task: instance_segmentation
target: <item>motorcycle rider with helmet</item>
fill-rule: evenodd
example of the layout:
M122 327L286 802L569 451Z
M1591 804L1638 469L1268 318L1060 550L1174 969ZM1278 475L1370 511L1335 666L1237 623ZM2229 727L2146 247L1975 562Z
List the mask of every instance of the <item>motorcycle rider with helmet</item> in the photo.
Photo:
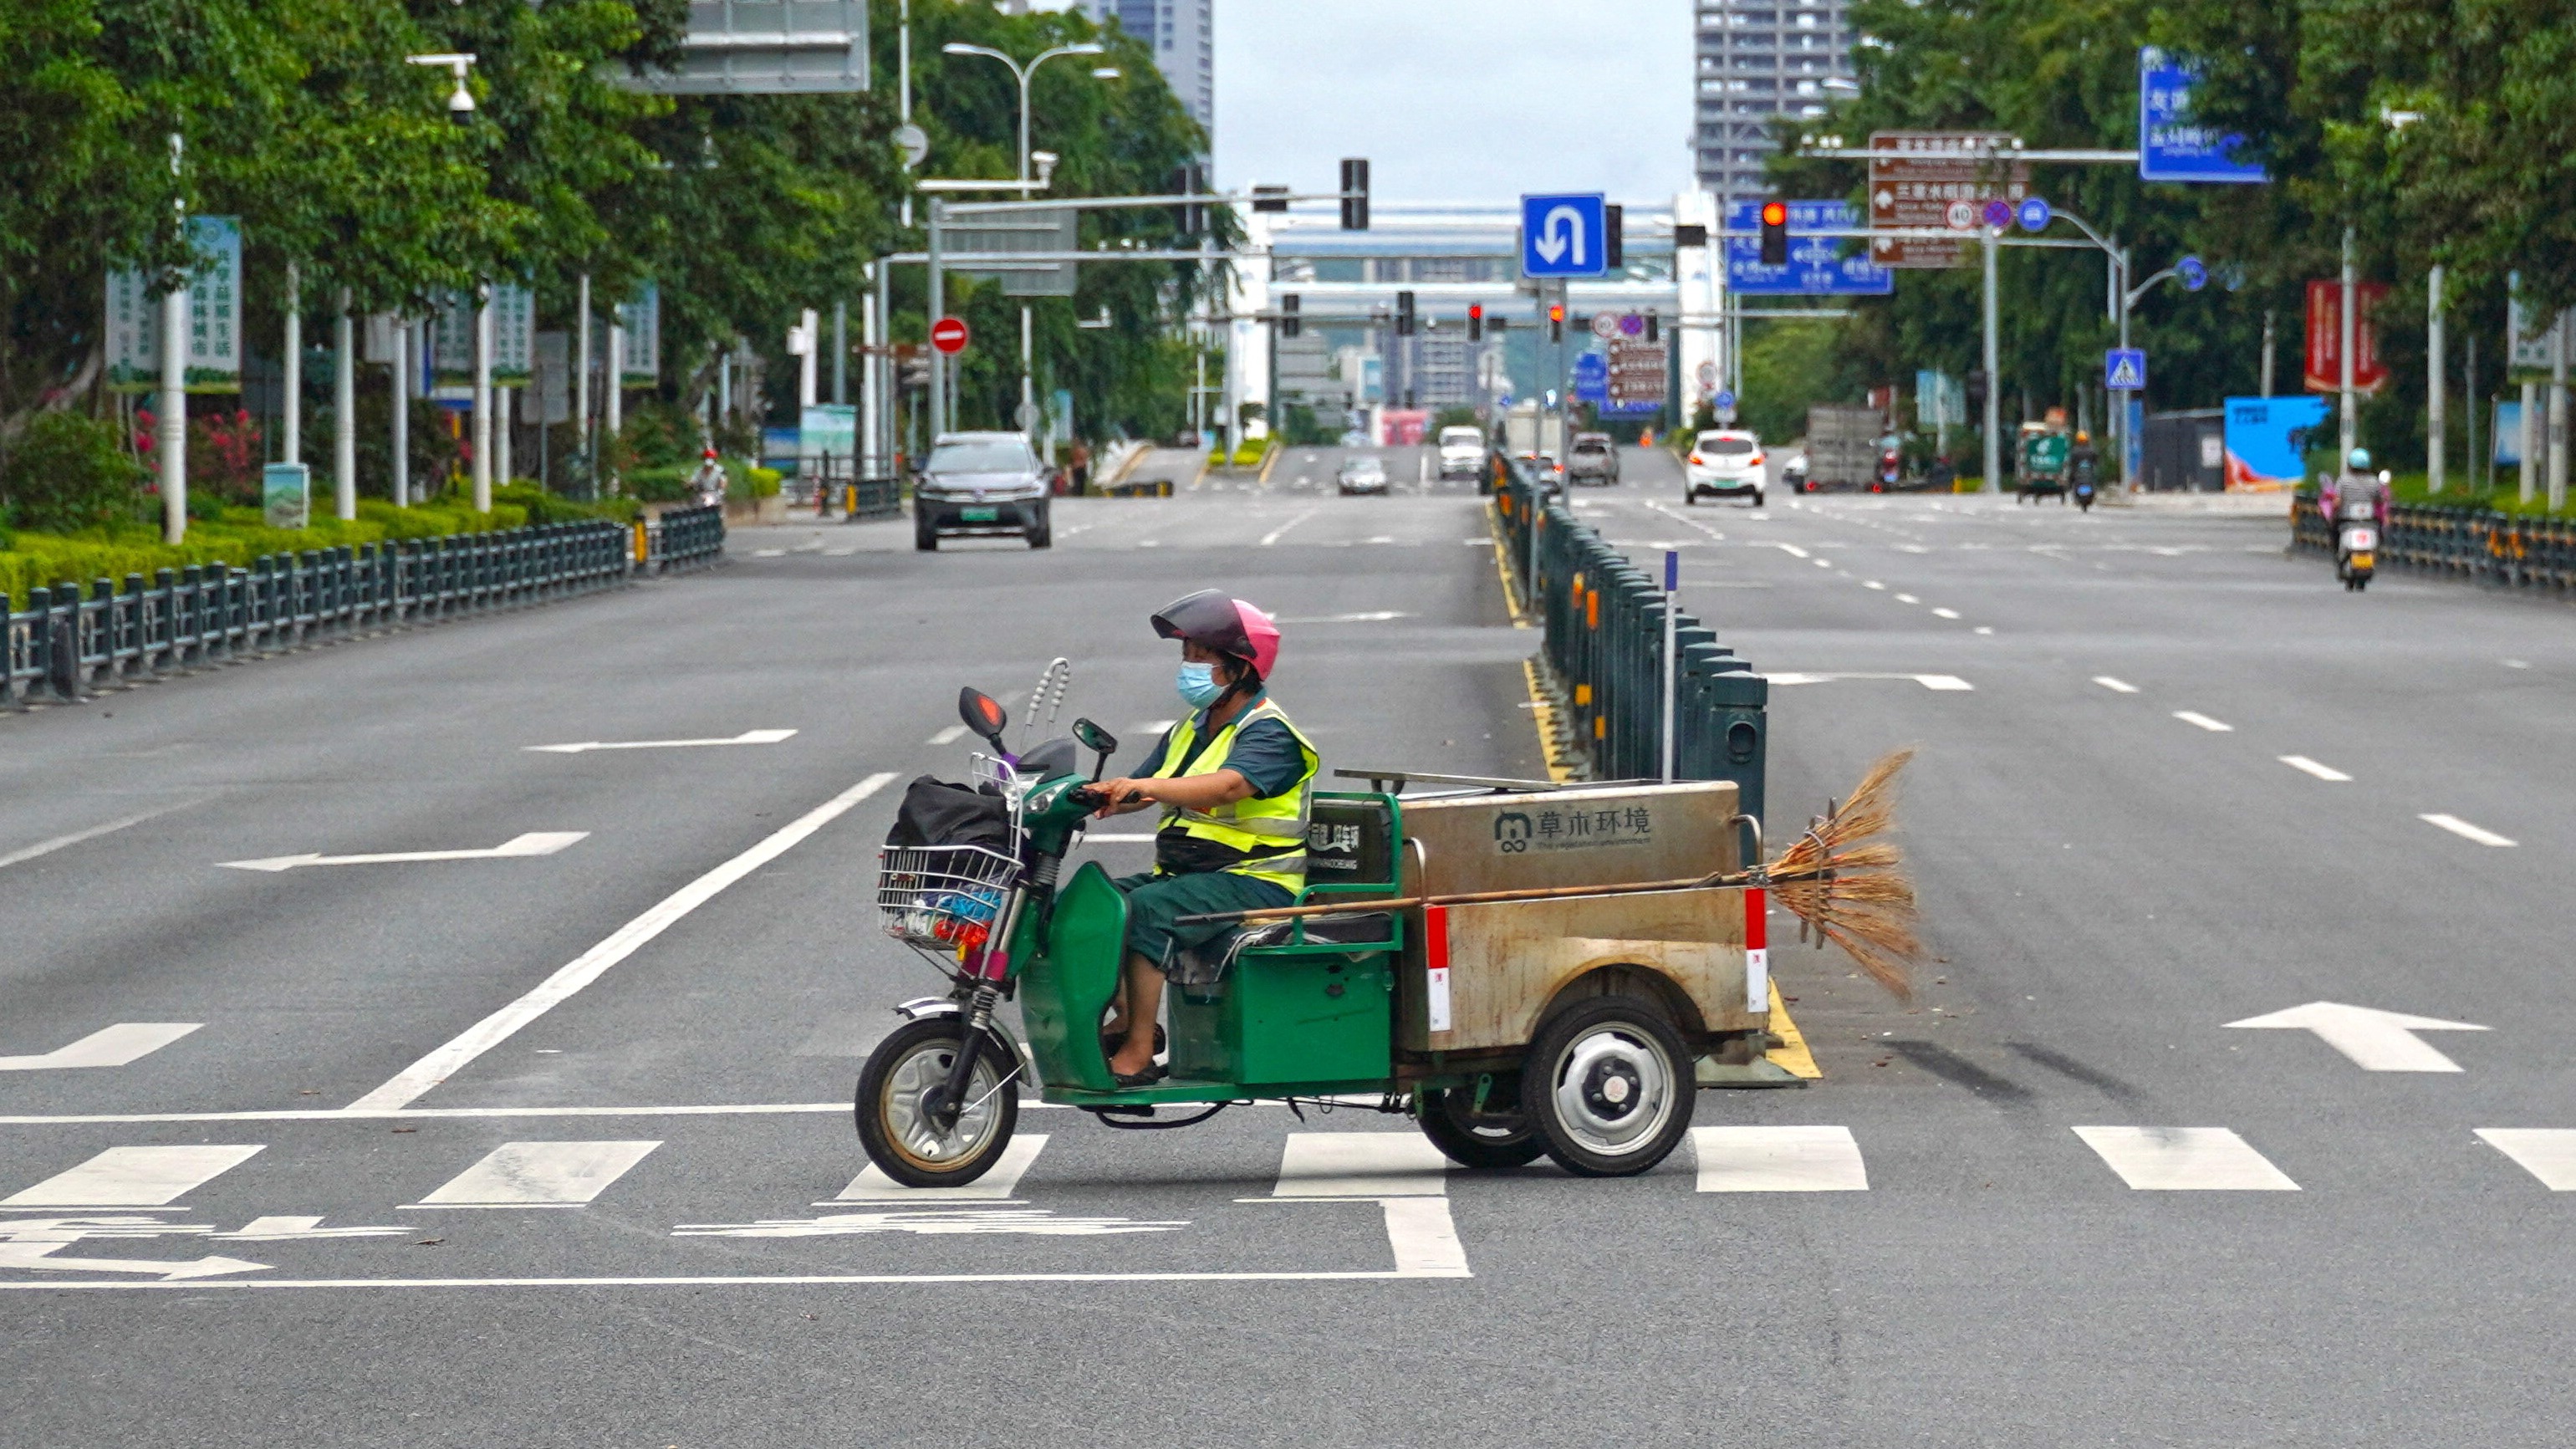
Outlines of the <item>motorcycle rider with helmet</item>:
M1233 926L1176 926L1179 917L1289 905L1304 884L1308 797L1321 755L1266 691L1279 649L1280 631L1264 611L1218 590L1203 590L1180 599L1151 617L1157 635L1183 645L1176 689L1193 713L1173 724L1135 774L1105 781L1093 788L1106 797L1100 817L1160 807L1155 869L1114 882L1126 896L1128 923L1121 985L1103 1043L1120 1086L1140 1086L1158 1078L1156 1021L1166 978L1196 982L1209 975Z

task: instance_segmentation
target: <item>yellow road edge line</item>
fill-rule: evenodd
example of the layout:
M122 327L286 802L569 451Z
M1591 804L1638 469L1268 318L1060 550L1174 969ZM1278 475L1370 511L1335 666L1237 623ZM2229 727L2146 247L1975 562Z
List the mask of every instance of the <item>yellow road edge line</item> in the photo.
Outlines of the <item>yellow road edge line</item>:
M1783 1045L1766 1052L1766 1059L1804 1080L1820 1080L1823 1074L1813 1057L1806 1040L1790 1015L1775 980L1769 983L1769 1004L1770 1030L1782 1039Z
M1494 544L1496 566L1515 629L1528 629L1534 627L1531 616L1523 601L1509 565L1506 540L1501 532L1499 507L1497 501L1489 500L1486 506L1486 519Z
M1577 777L1562 759L1556 746L1555 715L1554 707L1540 687L1534 662L1526 659L1522 661L1526 686L1532 705L1531 711L1543 757L1552 780L1559 783L1571 782Z
M1269 483L1273 469L1286 450L1284 446L1274 441L1265 458L1257 476L1258 483L1266 487Z

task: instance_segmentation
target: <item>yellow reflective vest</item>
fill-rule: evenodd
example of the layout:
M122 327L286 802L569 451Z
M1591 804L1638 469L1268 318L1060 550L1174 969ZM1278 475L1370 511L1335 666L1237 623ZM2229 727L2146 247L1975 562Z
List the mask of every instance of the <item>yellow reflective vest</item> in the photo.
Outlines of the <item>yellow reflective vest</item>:
M1217 731L1194 759L1189 756L1198 717L1185 718L1175 726L1154 779L1203 776L1224 768L1230 747L1242 729L1258 719L1274 719L1287 728L1301 750L1305 769L1292 786L1276 796L1248 798L1204 812L1166 805L1160 832L1213 843L1240 857L1222 869L1275 884L1293 893L1304 888L1309 791L1320 764L1320 754L1281 708L1265 697Z

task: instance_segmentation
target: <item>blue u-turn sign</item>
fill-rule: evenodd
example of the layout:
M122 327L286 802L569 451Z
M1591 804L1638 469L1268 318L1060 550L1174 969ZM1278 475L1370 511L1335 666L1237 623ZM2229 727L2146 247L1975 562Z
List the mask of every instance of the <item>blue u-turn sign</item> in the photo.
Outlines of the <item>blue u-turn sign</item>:
M1605 199L1601 193L1522 196L1522 273L1528 277L1598 276L1606 272Z

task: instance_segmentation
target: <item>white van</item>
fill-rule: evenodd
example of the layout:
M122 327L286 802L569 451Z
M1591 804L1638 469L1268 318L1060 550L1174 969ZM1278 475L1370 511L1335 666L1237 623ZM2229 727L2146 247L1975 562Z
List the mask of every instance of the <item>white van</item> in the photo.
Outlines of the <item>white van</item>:
M1482 467L1486 452L1485 440L1481 430L1472 426L1452 426L1441 429L1438 435L1439 474L1443 478L1476 476Z

